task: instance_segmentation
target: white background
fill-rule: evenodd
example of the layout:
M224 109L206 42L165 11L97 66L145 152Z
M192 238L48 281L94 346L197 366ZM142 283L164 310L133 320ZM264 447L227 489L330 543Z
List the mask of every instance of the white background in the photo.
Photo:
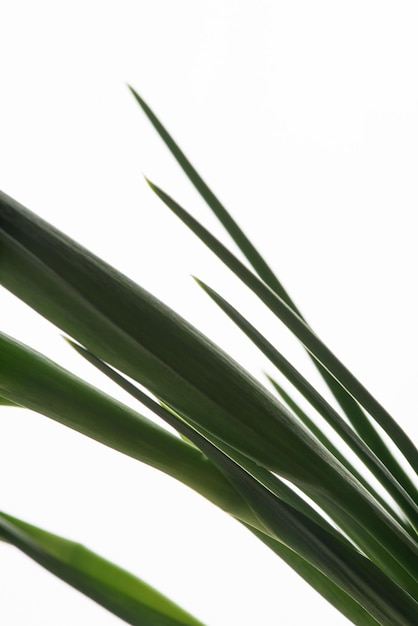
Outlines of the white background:
M417 320L416 273L416 227L418 146L418 19L416 2L254 1L117 0L58 2L3 1L0 6L0 187L5 191L129 275L205 331L259 377L266 364L196 287L189 274L197 274L253 317L295 363L311 373L299 347L253 301L152 194L142 179L142 172L164 188L220 236L228 240L153 131L126 88L127 81L143 95L247 233L267 257L317 332L392 413L412 436L416 434ZM35 414L2 408L0 412L0 509L83 543L150 582L210 626L299 625L310 621L337 626L347 623L284 564L216 508L168 478ZM36 626L85 624L116 625L121 621L40 569L10 546L0 546L0 621L7 626ZM0 293L1 329L110 391L114 389L63 344L58 331L2 289Z

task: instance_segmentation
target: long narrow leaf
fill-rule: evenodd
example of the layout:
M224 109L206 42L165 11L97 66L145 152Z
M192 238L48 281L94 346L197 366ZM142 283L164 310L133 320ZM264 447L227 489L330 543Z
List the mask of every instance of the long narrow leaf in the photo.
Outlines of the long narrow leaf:
M312 442L299 432L295 432L286 410L235 362L181 318L144 290L3 194L0 199L0 282L7 288L94 353L133 378L137 378L158 397L177 409L222 430L221 436L231 439L247 453L268 463L280 464L283 471L298 474L303 462L312 457L312 472L317 466L315 452L311 450ZM279 424L286 432L286 447L282 446L283 434L276 432Z
M399 526L394 524L361 487L350 479L342 466L300 426L280 402L236 363L173 312L138 286L6 196L0 194L0 282L76 339L99 357L138 381L166 403L255 461L291 480L325 508L332 508L338 523L344 528L348 528L360 545L409 589L417 575L416 546Z
M374 489L368 482L361 472L356 469L350 462L330 440L307 414L289 395L278 382L268 375L267 376L269 381L285 403L295 414L314 436L328 449L330 453L342 463L346 468L369 492L390 515L395 518L398 523L414 538L416 537L415 529L411 527L399 513L390 507L389 502Z
M295 387L311 404L343 440L358 456L362 460L375 476L386 488L409 519L418 527L418 507L406 491L400 489L399 485L381 462L369 449L359 437L346 423L326 400L316 390L257 329L221 296L209 286L199 280L195 279L202 288L212 299L234 322L267 357L286 377ZM408 484L410 489L415 488L409 480ZM338 458L333 447L332 455ZM319 440L324 444L324 439L320 435ZM318 438L318 432L315 436Z
M208 186L161 122L145 101L132 87L128 86L137 102L173 156L195 188L219 220L233 240L252 266L256 273L302 320L306 321L277 277L227 210ZM367 416L358 404L344 388L314 357L314 363L350 422L367 445L376 452L392 473L400 479L403 474L402 468L393 456Z
M285 302L254 274L249 270L220 242L200 224L176 202L162 190L148 180L151 188L174 213L266 304L293 333L310 352L347 390L374 418L379 425L384 429L401 451L414 470L418 473L418 451L414 444L397 423L369 392L337 358L307 325Z
M132 87L128 85L129 89L144 112L191 182L207 203L235 242L242 251L261 278L291 306L295 307L288 295L275 275L247 237L215 195L209 188L174 140L147 104Z
M92 552L80 544L52 534L13 517L0 512L0 537L15 546L39 564L113 613L133 626L203 626L203 624L160 593L141 580L112 563Z
M246 504L220 472L201 452L133 410L75 376L43 356L0 332L0 391L6 397L19 402L24 406L94 439L127 455L158 469L182 482L230 513L251 524L257 522Z

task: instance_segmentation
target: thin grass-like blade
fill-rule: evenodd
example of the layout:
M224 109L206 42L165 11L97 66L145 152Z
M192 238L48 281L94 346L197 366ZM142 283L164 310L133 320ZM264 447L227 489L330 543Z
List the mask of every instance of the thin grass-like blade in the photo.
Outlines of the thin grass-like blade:
M366 465L375 476L385 487L408 517L418 526L418 511L417 506L406 491L400 489L398 484L384 465L370 450L360 438L321 395L260 332L217 292L200 280L195 279L198 284L263 353L310 403L343 440ZM319 430L312 424L311 420L303 420L313 434L332 454L336 458L340 460L340 455ZM350 463L351 474L358 476L357 472L353 471ZM360 482L365 483L360 476ZM343 463L347 468L347 463Z
M219 220L238 247L247 259L259 277L302 319L306 321L277 277L225 207L208 186L161 122L145 101L132 87L128 86L137 102L192 184ZM404 474L403 470L386 445L367 416L355 400L344 388L314 357L314 363L350 422L366 444L375 451L395 477L401 482L401 478Z
M350 474L354 476L392 517L415 539L416 535L415 529L396 511L392 508L387 500L381 496L365 478L335 446L309 416L290 396L278 382L268 375L266 377L285 403L289 408L301 421L316 438L326 447L329 452L343 464Z
M132 87L128 85L129 89L144 112L189 179L220 221L224 227L263 280L290 305L295 308L294 304L270 268L241 229L195 169L169 133L143 99Z
M89 550L80 544L63 538L10 516L0 512L0 537L15 546L39 564L128 623L134 626L203 626L203 624L146 583L126 571Z
M411 440L392 417L378 402L370 393L339 360L297 314L275 293L241 262L229 250L165 192L149 181L147 181L152 189L173 212L242 280L291 331L314 357L320 362L370 414L391 438L416 472L418 472L418 450ZM418 494L415 486L411 498L417 499ZM406 490L409 485L403 484Z

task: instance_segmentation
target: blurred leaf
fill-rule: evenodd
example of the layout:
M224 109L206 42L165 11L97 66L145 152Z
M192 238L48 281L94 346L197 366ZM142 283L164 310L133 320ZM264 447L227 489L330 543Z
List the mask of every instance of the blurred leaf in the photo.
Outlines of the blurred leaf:
M0 511L0 537L15 546L39 564L113 613L133 626L204 626L200 622L157 591L144 582L112 563L92 552L80 544L57 536L10 516Z
M13 402L12 401L5 398L0 397L0 405L3 406L15 407L19 407L20 405Z

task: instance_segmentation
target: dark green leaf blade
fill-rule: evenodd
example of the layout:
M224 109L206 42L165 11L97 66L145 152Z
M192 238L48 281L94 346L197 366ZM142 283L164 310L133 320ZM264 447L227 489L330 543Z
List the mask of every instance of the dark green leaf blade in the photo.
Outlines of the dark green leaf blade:
M328 449L330 453L342 463L353 477L360 482L379 503L414 539L416 535L415 530L400 514L391 507L389 502L375 490L365 478L335 446L313 421L290 396L276 380L267 375L267 378L285 403L299 418L318 440Z
M275 293L253 273L249 270L219 241L167 194L151 182L147 181L151 188L174 213L245 283L279 318L300 341L306 348L328 371L372 416L376 421L386 432L406 458L415 472L418 472L418 451L415 445L397 423L369 392L337 358L297 314ZM414 499L418 496L416 487L410 497Z
M380 626L380 623L373 618L362 606L319 570L311 565L310 563L278 540L251 527L246 525L247 529L251 532L281 558L331 604L357 626Z
M418 528L418 506L409 495L399 484L379 459L370 450L360 438L321 395L259 331L216 291L200 280L195 278L196 282L247 336L271 362L283 374L326 421L342 439L363 462L388 491L414 526ZM334 446L330 446L329 442L309 420L304 420L305 424L318 440L331 452L333 457L341 459ZM354 471L351 464L347 464L343 461L344 466L350 467L350 473L358 478L358 473ZM409 488L415 487L408 481ZM365 483L360 476L360 482Z
M230 441L245 454L289 477L314 480L318 472L324 470L321 456L304 430L297 428L283 405L234 361L194 328L148 293L93 255L11 199L0 195L0 281L3 285L102 359L148 388L154 395L179 412L197 421L226 441Z
M19 407L20 405L6 398L0 397L0 406Z
M291 306L296 309L294 304L272 271L245 234L201 177L163 125L144 100L132 87L128 86L135 99L179 164L196 189L207 203L231 237L263 280Z
M277 277L225 207L221 203L193 166L170 134L155 114L144 100L132 87L128 85L135 99L192 184L219 220L238 247L247 259L259 277L301 318L306 321ZM314 363L350 422L367 445L374 450L402 485L402 477L405 478L405 474L360 406L344 388L314 357Z

